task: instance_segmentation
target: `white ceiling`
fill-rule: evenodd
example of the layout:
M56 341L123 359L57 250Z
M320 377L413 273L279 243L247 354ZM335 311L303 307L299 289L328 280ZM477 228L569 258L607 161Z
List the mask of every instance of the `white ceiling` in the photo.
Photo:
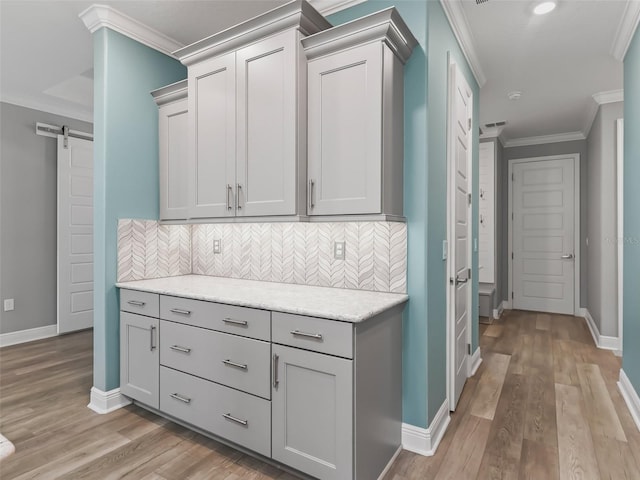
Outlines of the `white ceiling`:
M467 24L478 65L486 78L480 97L480 124L504 120L508 122L502 134L504 140L579 132L583 132L593 113L593 93L622 89L622 64L610 54L627 0L561 0L557 9L549 15L535 18L530 12L531 0L490 0L480 6L473 0L448 0L457 4L463 21ZM0 0L0 100L87 120L92 119L92 36L77 15L96 1L74 0ZM121 0L98 2L108 5L183 44L188 44L282 4L285 0ZM507 92L522 90L522 99L517 102L507 100Z

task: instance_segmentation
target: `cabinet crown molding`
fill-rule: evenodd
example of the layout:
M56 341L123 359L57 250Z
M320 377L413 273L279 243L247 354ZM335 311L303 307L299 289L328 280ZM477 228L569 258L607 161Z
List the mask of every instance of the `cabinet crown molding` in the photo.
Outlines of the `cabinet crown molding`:
M394 6L386 9L312 35L302 40L302 44L306 55L309 60L332 53L336 51L369 42L381 41L388 45L403 64L407 61L418 42Z
M173 56L179 59L184 65L188 66L200 61L235 50L282 31L295 27L305 35L311 35L331 27L330 23L312 6L306 0L294 0L284 5L196 42L173 52Z
M164 105L171 102L187 98L188 92L188 82L186 79L160 88L150 92L158 106Z

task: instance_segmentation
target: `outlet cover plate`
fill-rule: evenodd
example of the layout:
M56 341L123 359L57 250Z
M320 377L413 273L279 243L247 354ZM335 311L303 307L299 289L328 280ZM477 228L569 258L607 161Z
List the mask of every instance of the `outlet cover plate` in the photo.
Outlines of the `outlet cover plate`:
M213 253L216 254L220 254L221 252L221 240L219 239L214 239L213 242Z
M341 242L337 241L335 242L334 243L334 258L337 260L344 260L345 258L345 242L343 241Z
M14 309L14 299L5 299L4 302L4 311L13 311Z

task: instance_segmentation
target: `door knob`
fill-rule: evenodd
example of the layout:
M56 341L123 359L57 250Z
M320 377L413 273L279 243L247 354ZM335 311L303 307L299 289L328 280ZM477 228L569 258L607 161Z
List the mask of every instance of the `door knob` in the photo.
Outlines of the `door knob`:
M574 258L573 254L566 254L561 256L561 259L572 259Z

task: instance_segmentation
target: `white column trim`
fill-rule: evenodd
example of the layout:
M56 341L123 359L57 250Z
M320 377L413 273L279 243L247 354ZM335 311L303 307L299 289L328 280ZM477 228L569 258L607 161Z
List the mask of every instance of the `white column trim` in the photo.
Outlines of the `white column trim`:
M640 430L640 398L624 371L621 368L619 378L618 387L624 399L638 430Z
M624 59L632 39L640 21L640 3L636 0L627 0L627 4L619 24L610 53L617 60L622 62Z
M9 346L57 336L57 324L46 326L0 334L0 347Z
M121 394L119 387L106 392L92 386L90 396L90 402L87 407L99 414L106 414L116 410L132 403L129 398Z
M92 34L99 29L105 27L124 35L138 42L158 51L174 58L173 52L185 46L176 40L107 5L93 4L79 14L79 17Z
M441 440L445 433L450 421L449 406L449 400L445 399L430 425L427 429L404 423L402 425L402 445L403 449L425 456L433 456L435 453Z

